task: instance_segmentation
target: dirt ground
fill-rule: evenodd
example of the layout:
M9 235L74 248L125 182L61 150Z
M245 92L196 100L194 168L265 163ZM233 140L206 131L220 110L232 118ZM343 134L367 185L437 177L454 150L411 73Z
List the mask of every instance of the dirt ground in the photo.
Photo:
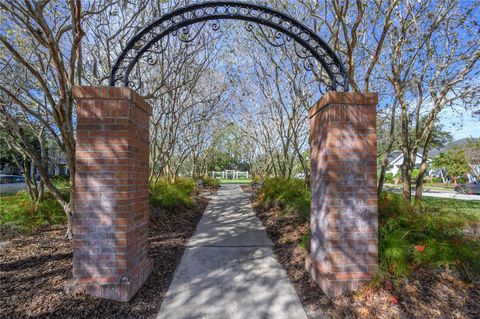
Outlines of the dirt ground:
M198 197L195 209L181 209L170 213L152 208L149 242L149 255L154 263L153 273L134 298L128 303L115 302L81 294L64 293L64 285L72 276L72 251L71 242L63 237L66 230L62 227L42 230L30 235L11 239L0 247L0 318L154 318L157 314L188 240L192 235L208 203L208 198Z
M439 318L480 318L480 282L467 283L461 280L456 273L446 270L434 270L424 269L415 273L412 278L401 283L397 287L388 281L375 285L367 286L354 293L338 298L328 298L314 283L303 265L308 252L299 244L303 235L308 231L308 225L295 223L294 217L281 215L277 209L265 209L262 204L255 202L252 194L254 210L265 226L274 244L274 251L277 258L286 270L305 308L310 319L317 318ZM248 186L243 186L244 191L251 192Z

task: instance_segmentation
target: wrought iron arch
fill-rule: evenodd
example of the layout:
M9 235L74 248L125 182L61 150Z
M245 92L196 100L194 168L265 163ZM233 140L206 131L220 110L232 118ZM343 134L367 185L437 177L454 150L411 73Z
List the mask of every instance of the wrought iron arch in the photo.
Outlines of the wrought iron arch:
M297 56L304 60L305 69L311 69L312 65L308 60L312 58L318 61L329 77L329 82L320 81L327 86L327 90L344 92L348 91L349 81L348 76L340 59L327 44L314 32L302 23L288 15L267 7L238 1L212 1L185 6L162 16L141 30L129 41L112 68L109 80L110 87L120 84L124 86L133 86L129 78L133 68L146 53L147 55L147 63L151 63L153 54L160 54L165 51L168 45L159 45L162 39L171 35L177 36L180 41L187 42L193 41L208 22L214 20L210 25L214 32L220 28L219 20L241 20L246 21L246 30L250 32L254 30L252 22L257 24L260 30L270 44L277 47L284 45L293 39ZM265 26L275 30L275 34L270 39L261 26ZM190 27L194 24L201 24L196 32L192 33ZM302 47L301 51L297 50L296 43Z

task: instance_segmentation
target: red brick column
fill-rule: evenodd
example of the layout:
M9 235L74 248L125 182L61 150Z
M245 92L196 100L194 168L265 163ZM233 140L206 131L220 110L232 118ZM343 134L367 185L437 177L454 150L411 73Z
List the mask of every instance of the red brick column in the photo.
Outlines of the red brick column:
M311 189L312 193L311 208L311 253L306 262L306 268L328 296L337 296L346 291L353 290L363 283L372 279L377 270L377 237L378 221L376 175L376 107L378 100L377 93L348 93L330 92L309 110L310 124L311 171Z
M82 288L92 295L119 301L127 301L131 299L147 279L152 269L152 262L147 258L149 205L148 192L148 142L149 116L152 108L140 96L129 88L111 87L75 87L72 92L77 104L77 135L75 189L75 208L73 218L73 279L68 288Z

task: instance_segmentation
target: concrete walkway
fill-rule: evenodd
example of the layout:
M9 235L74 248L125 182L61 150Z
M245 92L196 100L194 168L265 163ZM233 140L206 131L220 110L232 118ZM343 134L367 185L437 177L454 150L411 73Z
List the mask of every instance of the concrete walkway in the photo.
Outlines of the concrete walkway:
M274 257L271 243L261 222L254 214L247 194L237 185L229 185L221 187L208 206L183 256L157 317L164 319L197 318L228 319L284 318L307 319L306 315L298 296L285 271Z

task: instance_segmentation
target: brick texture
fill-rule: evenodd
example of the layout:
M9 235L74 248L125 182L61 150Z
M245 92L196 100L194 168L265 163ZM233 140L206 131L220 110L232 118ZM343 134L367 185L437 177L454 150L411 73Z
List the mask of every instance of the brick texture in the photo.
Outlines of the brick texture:
M152 109L140 96L129 88L109 87L75 87L72 92L77 104L77 135L75 189L75 206L73 218L73 280L67 285L68 289L82 288L92 295L119 301L129 301L147 279L152 269L152 262L147 258L149 209L148 188L148 141L149 117Z
M329 92L310 110L311 186L312 193L311 210L311 253L306 262L306 268L328 296L337 296L346 291L353 290L373 278L376 273L378 252L377 241L378 217L376 179L376 107L378 99L376 93L369 94Z

